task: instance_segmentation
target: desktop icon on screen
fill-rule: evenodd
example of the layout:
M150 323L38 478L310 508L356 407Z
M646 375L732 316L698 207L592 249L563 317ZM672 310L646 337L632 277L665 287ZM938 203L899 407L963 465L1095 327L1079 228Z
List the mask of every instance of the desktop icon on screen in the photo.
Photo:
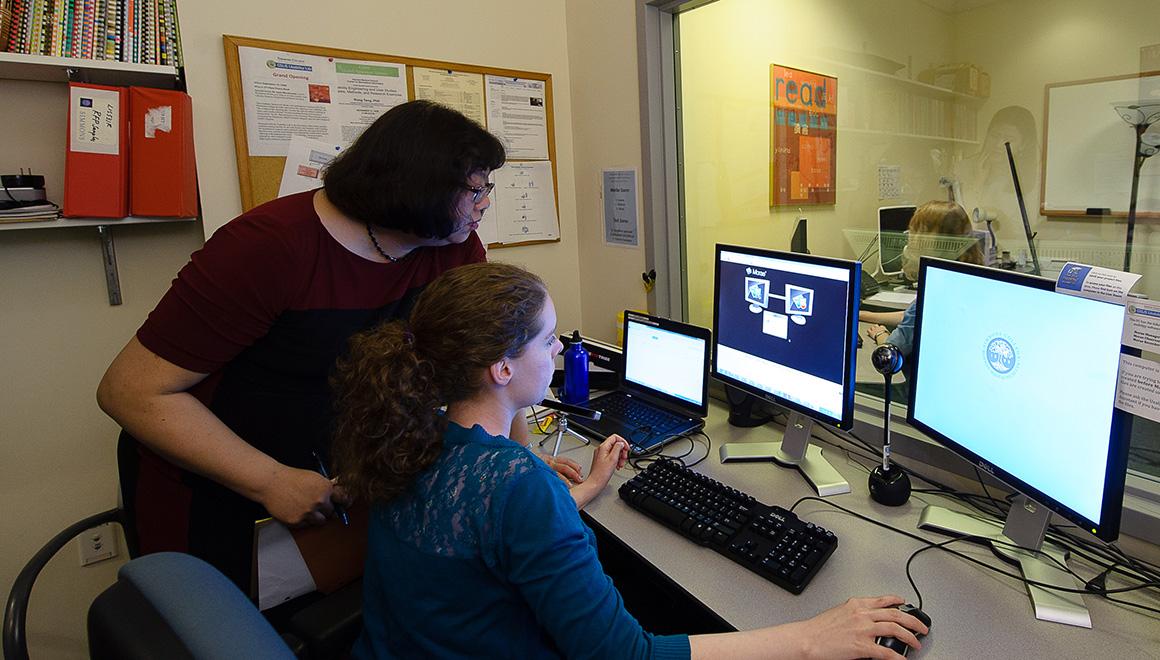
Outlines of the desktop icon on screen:
M786 284L786 313L791 315L808 316L812 315L814 295L814 290L789 284Z
M750 304L750 312L759 313L768 306L768 296L770 281L748 276L745 279L745 298Z

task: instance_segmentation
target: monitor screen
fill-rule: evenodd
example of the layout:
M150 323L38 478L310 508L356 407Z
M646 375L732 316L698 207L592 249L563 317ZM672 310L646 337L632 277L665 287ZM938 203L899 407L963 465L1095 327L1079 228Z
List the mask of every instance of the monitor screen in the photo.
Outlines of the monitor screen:
M911 219L917 208L912 205L879 207L878 214L879 248L880 270L883 274L894 275L900 274L903 270L902 257L906 242L906 234Z
M993 476L1103 538L1117 535L1122 501L1128 438L1127 415L1114 408L1124 312L1123 306L1055 292L1052 280L924 257L921 263L909 421Z
M708 338L700 334L691 334L685 329L690 327L670 321L662 325L659 318L627 313L624 346L624 379L627 384L643 388L651 394L680 401L701 409L707 405L707 379L705 367L709 345Z
M718 244L716 248L714 310L714 333L713 376L745 391L824 422L849 429L853 420L854 349L856 341L857 298L861 269L857 262L791 253Z

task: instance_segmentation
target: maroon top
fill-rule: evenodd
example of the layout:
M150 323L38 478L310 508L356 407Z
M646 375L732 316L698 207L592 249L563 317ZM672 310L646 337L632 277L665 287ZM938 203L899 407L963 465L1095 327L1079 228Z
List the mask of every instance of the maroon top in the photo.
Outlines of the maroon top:
M416 249L396 263L372 262L349 252L327 232L313 208L311 191L276 199L242 215L220 228L182 270L136 336L147 349L180 367L209 376L189 390L241 438L286 465L316 470L313 452L328 455L331 400L328 385L330 371L352 335L384 321L405 317L423 288L447 269L486 260L482 243L474 233L465 243ZM125 504L136 519L141 551L180 550L206 558L248 591L254 520L268 516L264 508L211 481L175 467L125 436L120 454Z

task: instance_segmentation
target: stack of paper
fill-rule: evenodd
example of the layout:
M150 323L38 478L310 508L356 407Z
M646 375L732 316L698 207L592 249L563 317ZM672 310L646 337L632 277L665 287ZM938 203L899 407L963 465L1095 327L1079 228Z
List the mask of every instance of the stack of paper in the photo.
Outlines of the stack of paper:
M22 222L45 221L56 220L59 216L59 208L54 204L46 202L33 205L19 207L8 209L0 209L0 222Z

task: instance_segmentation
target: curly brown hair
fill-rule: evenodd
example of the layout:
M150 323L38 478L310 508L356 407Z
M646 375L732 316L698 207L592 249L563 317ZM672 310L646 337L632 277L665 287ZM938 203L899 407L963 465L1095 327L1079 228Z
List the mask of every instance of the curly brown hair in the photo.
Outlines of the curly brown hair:
M904 268L909 279L915 279L920 255L924 255L956 260L961 262L984 265L984 254L979 242L971 235L972 225L966 211L957 202L939 201L930 201L917 208L908 224L908 254L904 255Z
M484 370L504 358L518 357L540 330L540 316L549 295L541 278L519 267L500 263L478 263L449 270L429 285L418 299L407 322L389 322L352 338L348 355L339 361L331 381L337 406L332 449L333 459L344 489L358 500L389 501L405 490L420 472L434 463L441 451L446 419L439 411L442 406L471 398L482 388Z

